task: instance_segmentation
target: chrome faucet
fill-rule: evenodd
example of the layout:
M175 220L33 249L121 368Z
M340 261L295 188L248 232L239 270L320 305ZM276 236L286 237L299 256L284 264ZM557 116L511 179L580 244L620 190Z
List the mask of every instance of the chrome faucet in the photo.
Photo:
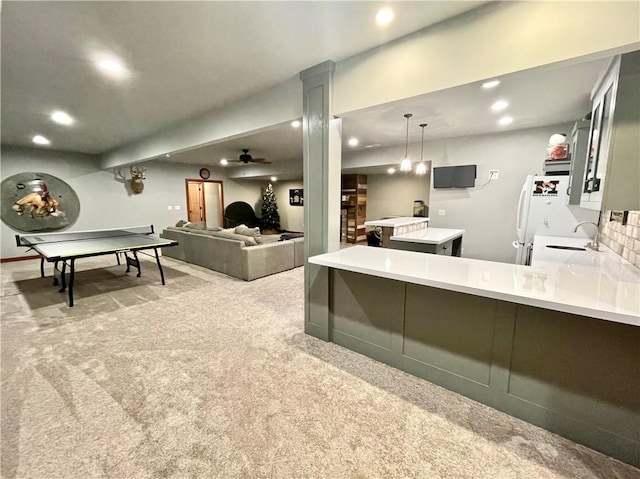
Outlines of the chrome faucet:
M594 222L590 221L584 221L579 223L574 227L573 232L577 232L578 227L585 224L591 224L595 226L596 230L594 238L592 242L588 242L585 246L585 247L594 251L599 251L599 244L598 239L599 233L599 229L598 225Z

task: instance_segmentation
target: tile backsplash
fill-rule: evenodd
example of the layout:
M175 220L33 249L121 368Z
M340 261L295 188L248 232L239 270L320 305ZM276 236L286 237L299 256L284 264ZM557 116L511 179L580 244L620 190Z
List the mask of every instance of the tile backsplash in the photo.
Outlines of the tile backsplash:
M640 268L640 211L628 211L627 225L614 221L610 221L611 211L605 211L601 219L600 234L601 242L616 253L636 266Z

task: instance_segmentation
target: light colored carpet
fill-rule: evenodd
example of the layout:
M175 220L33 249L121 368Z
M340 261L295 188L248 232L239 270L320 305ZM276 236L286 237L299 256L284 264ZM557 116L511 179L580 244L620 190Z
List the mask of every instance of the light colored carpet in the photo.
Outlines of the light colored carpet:
M49 278L40 280L37 261L2 264L2 281L2 468L2 478L435 478L639 478L639 470L451 392L330 343L325 343L303 334L303 268L299 268L249 283L164 258L167 286L161 286L155 264L144 261L142 278L124 277L124 267L113 266L113 257L80 260L77 267L88 270L77 275L76 306L69 309Z

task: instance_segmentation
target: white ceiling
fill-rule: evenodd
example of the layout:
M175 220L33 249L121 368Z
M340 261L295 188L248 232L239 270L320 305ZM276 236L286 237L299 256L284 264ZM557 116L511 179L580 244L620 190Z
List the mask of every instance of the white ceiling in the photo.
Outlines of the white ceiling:
M2 143L16 145L31 145L32 136L39 133L52 140L51 149L92 153L101 153L161 131L204 112L224 105L293 77L303 70L329 59L338 61L479 6L483 1L393 2L396 18L390 26L379 28L373 18L383 3L365 1L317 2L40 2L6 1L1 3L2 93ZM120 57L133 72L132 78L124 83L107 80L93 68L91 57L99 52L110 52ZM78 120L72 129L53 124L48 117L53 109L64 109ZM278 152L265 152L260 155L278 156Z
M425 132L425 144L430 140L474 135L572 122L582 118L590 111L590 93L598 78L606 68L610 58L585 62L548 66L515 73L500 78L501 84L495 90L483 90L479 82L436 92L343 115L343 150L347 153L362 150L374 144L383 147L404 145L406 136L406 120L403 115L411 112L409 142L421 141L421 123L428 123ZM241 138L234 139L171 155L171 161L217 166L221 158L237 158L242 148L250 148L253 155L275 161L302 160L302 133L300 129L294 129L287 123L266 130L245 135ZM510 104L505 113L495 113L489 107L498 99L507 100ZM497 120L504 114L514 117L514 123L507 127L499 126ZM354 136L361 142L354 148L347 146L345 141ZM247 167L239 162L226 167ZM296 175L303 170L300 164Z
M2 93L2 144L33 146L31 136L41 134L52 140L51 148L97 154L128 144L298 75L300 71L329 59L338 61L489 2L393 2L396 18L389 27L379 28L372 19L382 3L362 1L320 2L6 2L1 3ZM404 144L406 120L402 116L410 112L410 142L420 141L420 123L428 123L424 141L575 121L589 112L589 92L609 60L582 62L574 61L505 76L497 90L484 91L475 83L343 115L343 138L356 137L361 141L356 151L374 143L386 147ZM271 167L299 162L293 176L301 174L302 131L285 124L183 152L171 152L170 161L217 166L221 158L236 159L245 147L256 157L265 157L273 162L252 175L268 176ZM108 81L96 71L90 59L94 52L106 50L120 56L135 73L129 82ZM499 98L510 101L508 112L516 121L509 127L499 127L496 122L499 115L489 110L490 103ZM71 129L50 122L50 111L63 108L78 120ZM249 169L237 162L228 166L231 177Z

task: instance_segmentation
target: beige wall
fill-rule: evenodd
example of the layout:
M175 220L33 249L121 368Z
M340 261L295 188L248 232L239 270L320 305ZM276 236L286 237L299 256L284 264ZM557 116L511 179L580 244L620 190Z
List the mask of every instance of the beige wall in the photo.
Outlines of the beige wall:
M303 184L302 179L293 181L279 181L274 184L274 190L276 195L280 217L281 228L290 231L296 231L300 232L304 231L304 206L293 206L289 205L289 189L303 189Z
M413 204L415 200L421 200L429 205L429 189L430 181L429 176L420 177L413 175L404 175L397 173L393 175L383 174L367 174L367 220L379 219L388 216L413 216Z
M158 231L181 220L187 220L185 178L197 179L200 166L179 164L163 161L150 161L143 164L147 169L144 191L141 195L129 195L122 182L114 175L113 170L101 170L97 156L53 150L2 146L2 179L18 173L34 171L50 174L61 179L70 185L78 196L81 205L79 218L69 230L88 230L127 227L152 223ZM222 176L222 169L212 169L211 179L223 180L225 206L234 201L245 201L253 206L261 199L260 186L256 181L232 180ZM0 222L1 258L25 256L25 248L16 248L14 235L19 232ZM123 168L123 172L128 176L128 168Z
M543 174L543 165L549 136L556 132L571 131L572 123L486 135L447 139L445 156L445 142L432 142L430 151L441 152L433 158L433 166L477 164L476 188L462 189L432 189L430 199L430 227L464 229L463 257L509 263L515 263L516 250L511 246L515 238L516 209L521 188L527 175L534 174ZM576 222L595 219L592 211L572 206ZM499 179L487 184L489 169L499 169ZM439 210L444 210L445 216L439 216Z

